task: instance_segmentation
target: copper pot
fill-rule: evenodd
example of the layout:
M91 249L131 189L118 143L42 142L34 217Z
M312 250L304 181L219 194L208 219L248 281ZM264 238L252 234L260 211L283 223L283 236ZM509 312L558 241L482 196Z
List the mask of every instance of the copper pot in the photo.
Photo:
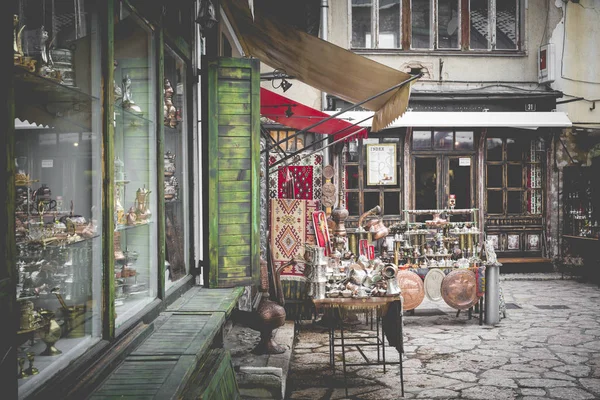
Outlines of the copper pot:
M386 237L389 233L389 232L388 228L384 225L382 220L380 219L375 219L370 226L369 231L372 232L372 236L373 240L377 240Z

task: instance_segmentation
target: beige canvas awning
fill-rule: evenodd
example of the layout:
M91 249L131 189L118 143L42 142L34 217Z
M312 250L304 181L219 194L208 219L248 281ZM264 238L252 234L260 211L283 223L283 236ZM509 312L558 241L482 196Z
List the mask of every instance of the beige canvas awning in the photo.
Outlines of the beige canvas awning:
M253 20L247 0L223 0L221 3L246 55L255 57L271 67L282 69L289 75L309 85L354 104L359 103L411 78L410 75L364 57L280 22L274 17L268 15L255 8ZM367 102L361 106L375 112L371 130L375 132L385 128L389 124L404 113L407 107L410 93L410 83Z

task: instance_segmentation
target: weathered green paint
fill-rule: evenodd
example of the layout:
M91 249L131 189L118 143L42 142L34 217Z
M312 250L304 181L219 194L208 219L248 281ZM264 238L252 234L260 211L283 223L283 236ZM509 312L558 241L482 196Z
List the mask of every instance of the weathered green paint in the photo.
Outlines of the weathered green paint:
M242 159L247 157L248 155L249 147L241 148L236 148L228 147L226 148L220 148L219 153L219 157L230 159Z
M229 125L230 127L241 126L245 126L249 127L249 126L253 125L251 119L250 115L224 115L222 116L218 116L218 121L219 125Z
M251 204L250 206L247 202L228 202L230 203L226 203L222 204L219 210L220 214L236 213L243 212L250 212L251 208Z
M103 147L104 151L103 164L103 195L102 199L103 221L102 237L103 247L103 271L102 286L104 295L102 299L102 338L110 341L115 335L114 278L114 249L113 244L114 222L111 217L114 213L114 144L114 103L113 99L114 87L113 83L114 75L113 71L114 55L114 0L109 0L99 7L100 26L106 27L101 30L102 38L101 42L102 70L102 93Z
M250 213L243 213L239 214L221 214L219 217L219 223L225 225L231 224L250 223L251 221L251 217Z
M252 106L248 103L219 103L218 108L218 112L222 115L246 115L250 110Z
M221 170L226 169L224 170L239 169L250 169L253 160L249 158L245 159L231 159L227 160L222 158L220 158L218 162L218 168Z
M251 201L253 197L250 192L220 192L218 196L218 201L222 204L225 202L247 202Z
M245 245L240 245L238 246L234 245L231 245L227 246L223 246L219 248L219 254L223 255L224 256L234 256L251 255L249 246Z
M220 188L221 192L236 192L247 193L251 188L251 181L223 181L219 178L220 184ZM221 178L221 176L218 177Z
M208 85L209 143L208 147L209 161L209 241L210 287L221 287L254 284L258 284L259 252L259 205L257 201L259 190L259 158L260 122L259 117L260 105L259 101L260 85L259 65L257 59L237 59L221 58L208 62ZM233 244L236 248L229 251L222 251Z
M218 74L218 78L248 80L248 82L251 78L251 70L247 67L239 67L223 67L219 68Z
M225 237L220 241L220 245L226 246L233 245L235 246L240 245L245 245L249 246L252 242L250 235L229 235Z
M240 398L239 390L229 351L224 349L213 349L204 359L199 362L191 378L183 391L182 399L186 400L197 399L207 400L212 399L222 399L235 400Z
M232 139L239 140L238 137L249 137L252 133L251 129L249 125L231 125L227 126L219 126L219 137L231 137ZM240 116L232 116L231 119L240 118Z
M156 70L157 75L156 80L158 84L156 108L157 124L157 135L156 154L157 175L158 182L156 183L158 204L157 205L157 245L158 253L157 257L158 267L158 283L157 292L160 299L165 299L165 259L166 255L165 250L166 246L165 239L166 235L165 230L165 212L163 175L164 167L165 140L164 135L164 125L162 122L164 98L163 88L164 70L164 50L165 46L164 39L164 29L159 29L157 34L156 47L156 53L158 56L158 64Z
M247 224L227 225L223 225L219 224L218 232L222 235L241 235L249 232L251 225L252 224Z
M245 140L240 140L235 137L219 137L219 146L221 149L230 148L248 148L251 146L250 145L249 141Z
M250 91L250 81L226 80L220 80L218 84L218 90L219 94L223 92L242 92L246 93Z

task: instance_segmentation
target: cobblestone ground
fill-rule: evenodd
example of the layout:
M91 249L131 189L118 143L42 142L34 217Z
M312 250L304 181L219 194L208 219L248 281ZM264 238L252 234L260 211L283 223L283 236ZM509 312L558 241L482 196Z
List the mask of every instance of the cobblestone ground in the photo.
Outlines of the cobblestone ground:
M502 280L501 284L507 306L507 316L495 327L480 325L475 315L469 320L466 314L458 315L442 301L435 303L425 300L417 309L415 316L404 315L405 350L404 361L405 398L430 399L521 399L525 400L552 399L600 399L600 288L596 285L569 280L550 280ZM398 366L393 366L384 374L381 366L348 367L348 398L345 394L340 357L336 355L337 367L335 374L329 366L329 352L327 329L307 321L301 325L288 378L288 399L400 399L400 383ZM394 348L387 347L387 360L398 361L398 355ZM360 316L361 323L352 328L362 332L369 328L364 322L364 316ZM353 348L346 359L359 360L360 354ZM367 355L376 356L371 350Z

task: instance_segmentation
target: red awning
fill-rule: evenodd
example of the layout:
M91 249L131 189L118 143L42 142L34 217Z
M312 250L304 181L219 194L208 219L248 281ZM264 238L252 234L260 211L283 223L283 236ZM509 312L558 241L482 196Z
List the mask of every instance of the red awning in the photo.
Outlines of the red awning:
M261 88L261 114L262 116L288 127L299 130L302 130L330 116L323 112L297 102L267 89ZM322 134L335 134L334 139L337 140L341 138L353 135L353 138L366 138L368 134L367 130L358 126L354 126L349 122L342 119L334 118L310 129L310 132Z

